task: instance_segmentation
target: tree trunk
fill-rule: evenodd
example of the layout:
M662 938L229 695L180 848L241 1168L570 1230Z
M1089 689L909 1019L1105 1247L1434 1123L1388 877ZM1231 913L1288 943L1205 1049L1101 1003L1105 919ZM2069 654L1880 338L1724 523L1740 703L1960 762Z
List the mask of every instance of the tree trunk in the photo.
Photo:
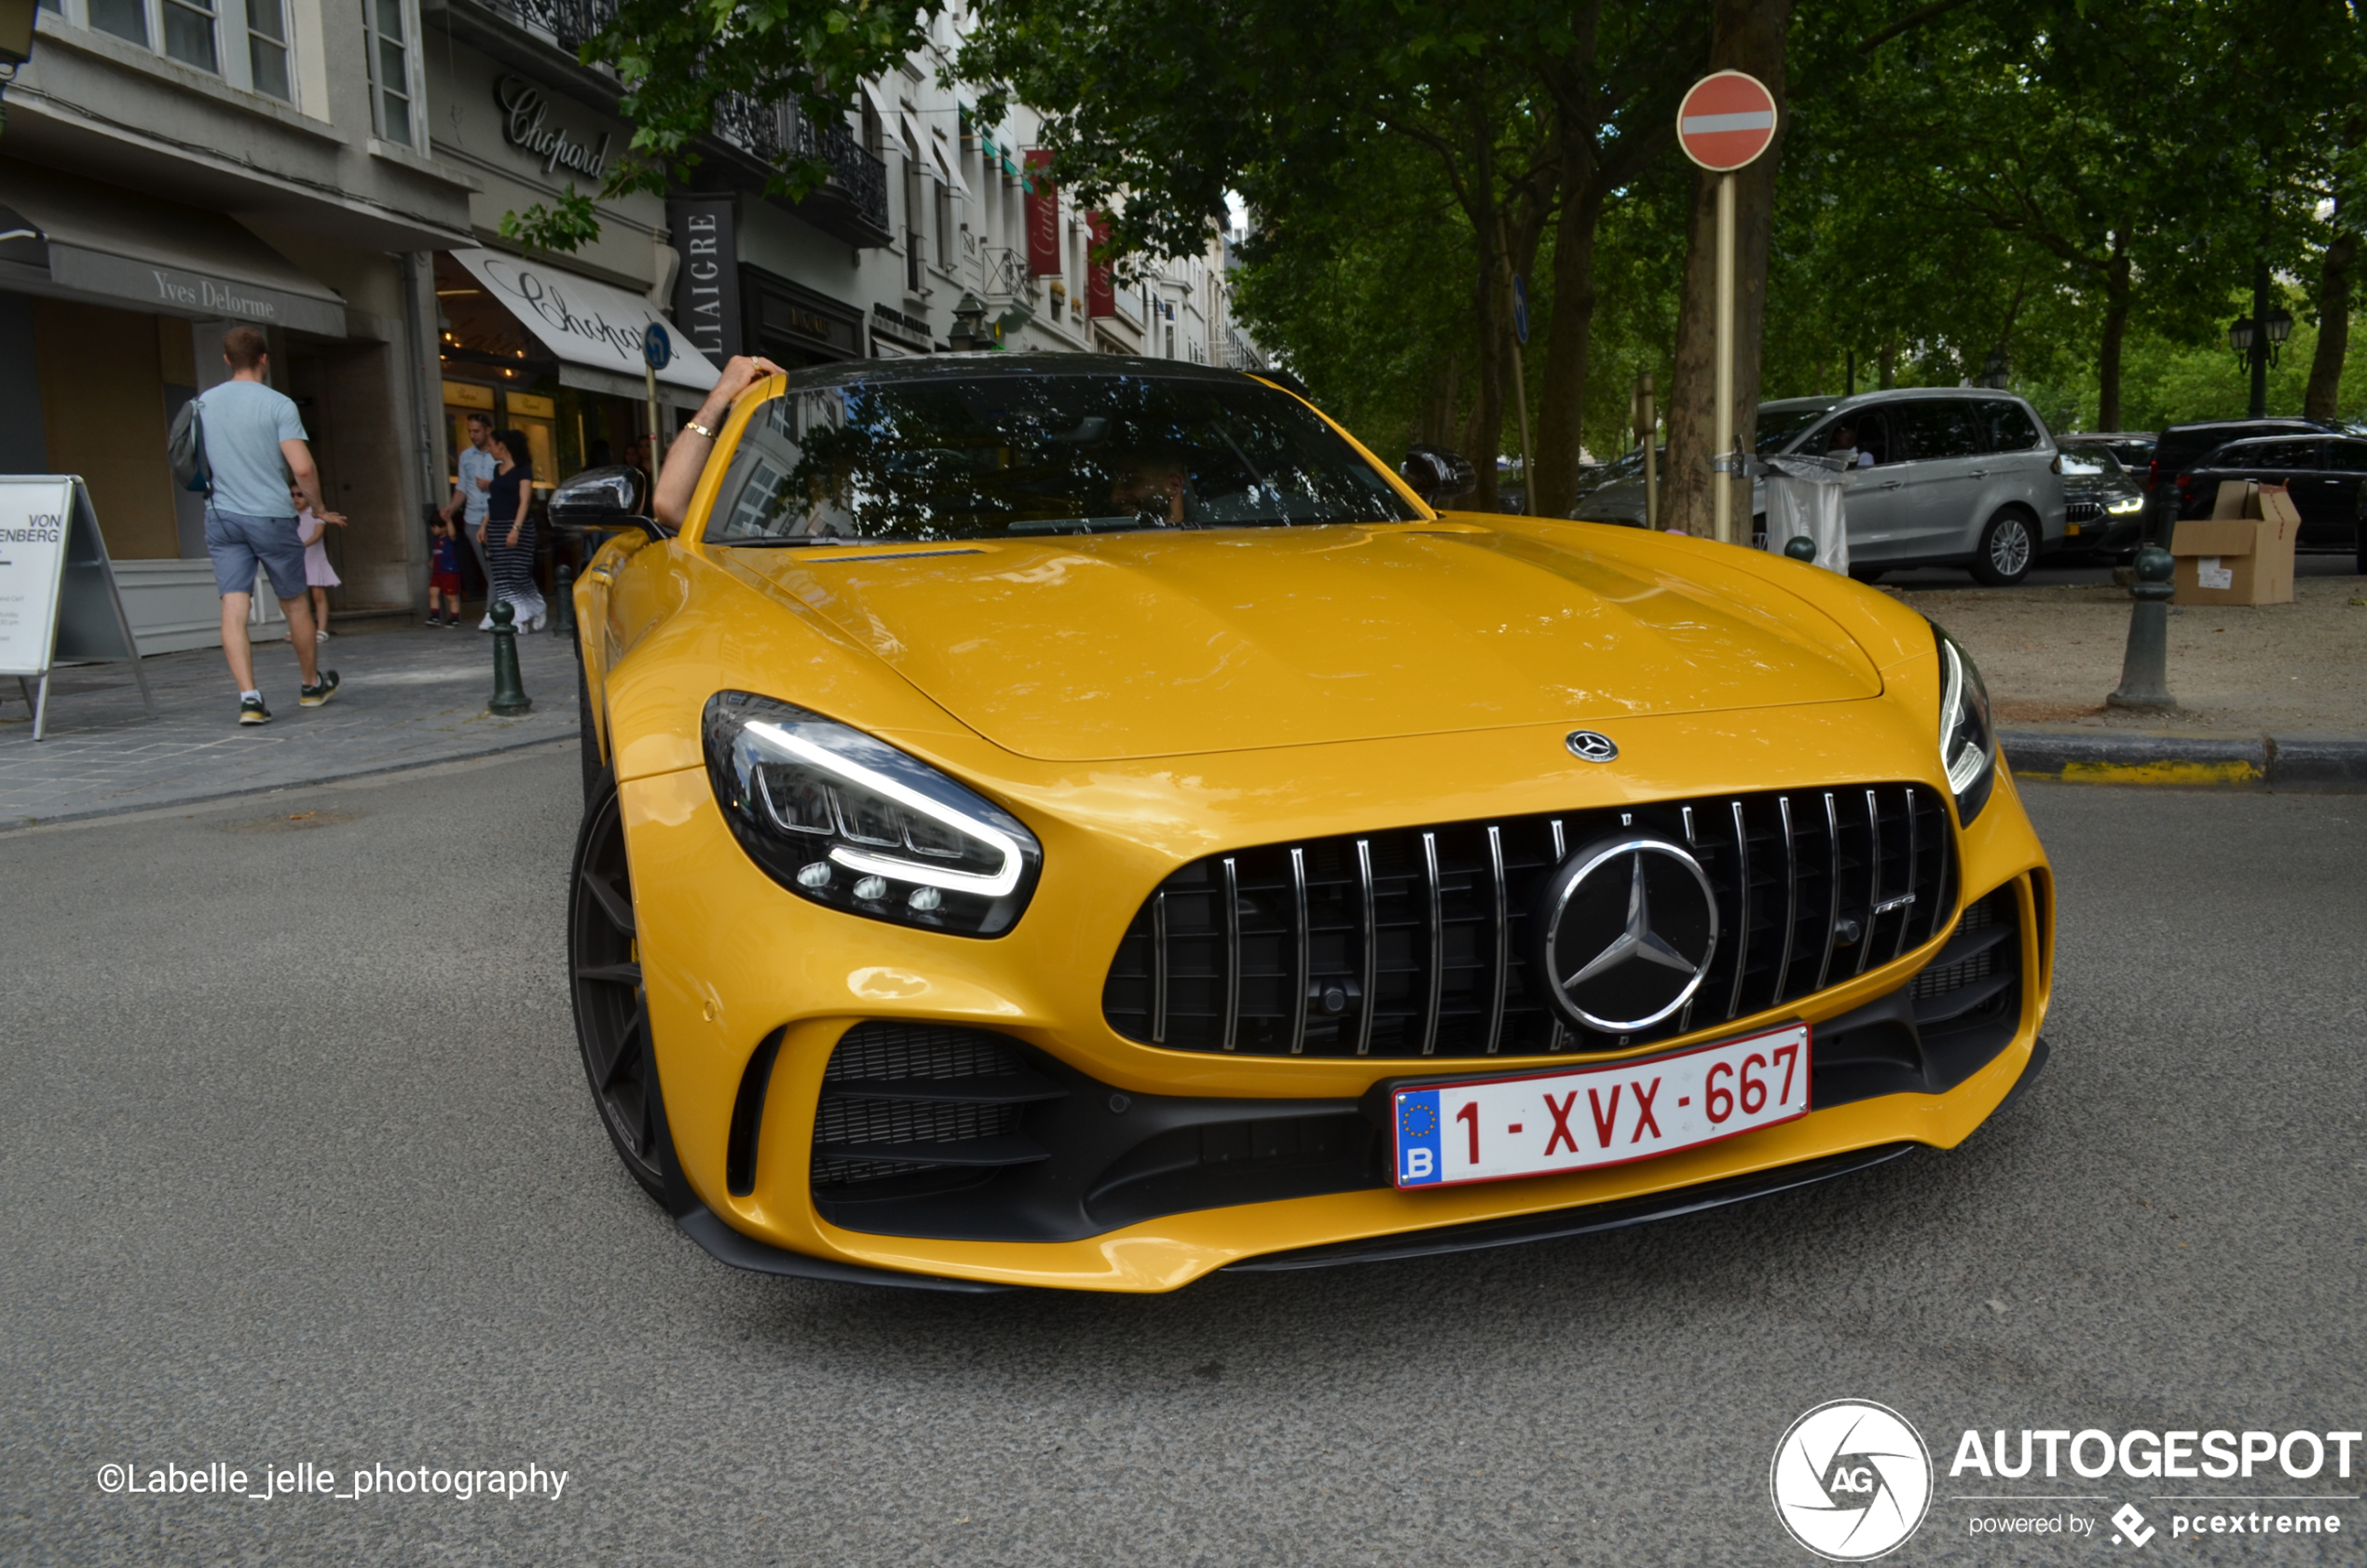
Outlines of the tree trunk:
M1556 239L1553 315L1548 337L1541 404L1534 438L1536 444L1535 514L1547 517L1566 516L1576 500L1581 474L1584 404L1590 372L1592 320L1595 306L1594 240L1607 194L1594 186L1590 165L1586 178L1566 184Z
M1420 443L1452 448L1457 437L1456 419L1463 355L1457 351L1448 355L1420 408L1415 440Z
M1758 398L1774 184L1787 122L1785 54L1792 0L1716 0L1709 68L1744 70L1766 84L1779 107L1776 139L1756 162L1736 173L1736 212L1733 422L1738 448L1751 450ZM1734 518L1737 540L1746 543L1752 527L1747 478L1722 479L1710 469L1716 440L1717 174L1703 171L1699 175L1690 220L1668 409L1668 464L1662 489L1664 525L1706 538L1714 532L1714 483L1735 484Z
M1891 389L1896 387L1896 368L1898 346L1895 336L1884 339L1878 354L1878 389Z
M1466 208L1474 229L1477 269L1474 301L1477 347L1477 387L1463 452L1477 471L1478 489L1466 504L1471 510L1495 512L1499 507L1497 458L1501 450L1506 370L1502 352L1505 332L1498 305L1501 285L1493 149L1485 110L1475 110L1474 173Z
M2131 295L2131 272L2125 234L2115 229L2113 249L2105 278L2105 309L2100 342L2098 429L2115 432L2123 428L2122 396L2123 353Z
M2302 411L2305 416L2332 421L2337 417L2340 387L2346 352L2351 286L2350 270L2357 258L2358 236L2348 231L2338 234L2323 252L2318 298L2319 334Z

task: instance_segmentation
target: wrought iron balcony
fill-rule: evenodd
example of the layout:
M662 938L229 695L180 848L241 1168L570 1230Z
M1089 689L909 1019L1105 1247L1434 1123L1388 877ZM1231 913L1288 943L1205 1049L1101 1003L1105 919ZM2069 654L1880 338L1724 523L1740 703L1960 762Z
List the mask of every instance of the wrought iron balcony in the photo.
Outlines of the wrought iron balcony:
M716 138L757 164L773 169L784 161L819 159L829 169L825 184L796 206L800 214L852 244L868 247L890 244L885 159L867 151L855 132L842 125L818 125L791 103L768 104L741 94L729 94L717 102L712 122Z
M550 41L573 55L614 19L617 0L483 0L491 9L521 27Z

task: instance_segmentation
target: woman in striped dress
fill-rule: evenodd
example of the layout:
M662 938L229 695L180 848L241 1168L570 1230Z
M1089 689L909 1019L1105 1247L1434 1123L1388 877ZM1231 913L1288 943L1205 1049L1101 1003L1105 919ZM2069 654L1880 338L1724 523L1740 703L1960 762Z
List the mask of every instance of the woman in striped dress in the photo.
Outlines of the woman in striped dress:
M511 603L518 631L535 631L542 625L548 608L534 578L535 525L531 513L532 478L529 448L524 431L510 429L494 433L489 448L499 466L489 492L486 518L479 537L492 578L490 598Z

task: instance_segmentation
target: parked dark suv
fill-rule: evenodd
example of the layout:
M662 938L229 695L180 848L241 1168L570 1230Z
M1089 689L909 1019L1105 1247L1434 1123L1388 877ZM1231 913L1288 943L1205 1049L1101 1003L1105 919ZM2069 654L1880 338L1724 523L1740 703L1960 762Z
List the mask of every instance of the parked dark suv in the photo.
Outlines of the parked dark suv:
M2284 435L2315 436L2334 430L2336 427L2301 417L2274 417L2268 418L2210 421L2171 426L2157 435L2150 465L2141 475L2146 491L2156 492L2161 484L2191 470L2198 461L2230 443L2251 438Z
M2209 516L2222 482L2250 480L2286 485L2302 520L2297 547L2305 552L2357 552L2362 573L2367 573L2367 438L2340 432L2283 434L2234 441L2204 456L2192 469L2175 475L2180 517Z

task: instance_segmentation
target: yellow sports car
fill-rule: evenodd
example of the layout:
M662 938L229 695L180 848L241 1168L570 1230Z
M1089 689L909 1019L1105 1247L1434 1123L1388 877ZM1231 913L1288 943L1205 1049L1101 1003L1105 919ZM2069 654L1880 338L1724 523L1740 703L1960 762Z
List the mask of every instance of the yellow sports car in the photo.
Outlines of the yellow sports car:
M1291 1269L1568 1235L1760 1195L1963 1139L2044 1064L2054 910L2048 865L1999 753L1978 673L1945 632L1881 593L1784 557L1622 527L1438 510L1469 466L1419 449L1397 474L1278 381L1170 361L987 353L849 364L760 379L732 404L677 530L650 520L637 473L598 470L560 486L553 520L608 535L577 585L587 803L573 873L569 941L579 1039L597 1107L625 1166L715 1255L754 1270L921 1288L1170 1290L1215 1269Z

